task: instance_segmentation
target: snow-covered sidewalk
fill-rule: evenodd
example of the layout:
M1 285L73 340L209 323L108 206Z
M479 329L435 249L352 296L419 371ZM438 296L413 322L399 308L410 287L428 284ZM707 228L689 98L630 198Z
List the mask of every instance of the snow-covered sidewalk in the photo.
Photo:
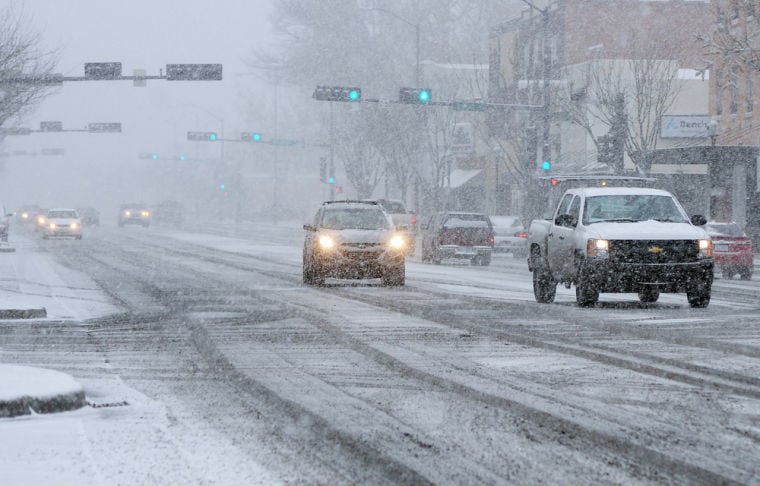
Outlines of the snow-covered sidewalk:
M69 375L54 370L14 365L0 364L0 417L8 417L38 413L51 413L76 409L86 405L85 396L82 386Z

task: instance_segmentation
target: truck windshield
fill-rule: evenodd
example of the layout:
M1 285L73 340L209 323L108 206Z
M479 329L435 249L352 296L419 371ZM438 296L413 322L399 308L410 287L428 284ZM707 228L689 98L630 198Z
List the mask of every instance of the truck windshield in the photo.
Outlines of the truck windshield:
M582 221L584 225L601 222L633 222L655 220L653 221L687 223L688 219L679 208L672 197L663 195L642 195L620 194L588 197L585 202Z

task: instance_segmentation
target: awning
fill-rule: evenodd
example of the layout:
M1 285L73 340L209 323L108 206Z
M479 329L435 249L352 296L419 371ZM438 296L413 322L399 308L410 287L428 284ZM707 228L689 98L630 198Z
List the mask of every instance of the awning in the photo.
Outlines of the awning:
M460 169L454 169L451 173L449 178L450 182L449 187L452 188L456 188L460 187L468 182L480 173L483 170L479 169L466 170Z

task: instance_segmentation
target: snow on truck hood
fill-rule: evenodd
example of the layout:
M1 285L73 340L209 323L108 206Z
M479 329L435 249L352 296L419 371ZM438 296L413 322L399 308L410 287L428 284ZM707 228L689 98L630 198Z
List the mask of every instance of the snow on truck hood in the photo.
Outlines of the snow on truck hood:
M662 222L651 220L636 222L599 222L586 226L586 237L591 238L618 240L683 240L710 239L704 229L687 223Z

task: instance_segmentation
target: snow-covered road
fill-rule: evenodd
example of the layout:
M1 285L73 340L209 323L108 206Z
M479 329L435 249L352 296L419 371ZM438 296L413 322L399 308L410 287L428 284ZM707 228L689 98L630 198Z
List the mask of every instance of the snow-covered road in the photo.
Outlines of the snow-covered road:
M490 267L423 264L413 258L407 264L407 288L387 289L374 282L329 281L323 289L301 285L301 230L294 225L209 228L206 233L134 228L105 228L89 233L82 242L19 240L19 254L58 265L49 279L79 280L83 295L98 302L84 281L96 283L120 312L79 322L58 317L35 322L15 321L0 323L0 362L50 367L71 374L82 383L91 402L129 405L88 409L62 415L0 420L0 432L35 435L53 424L65 438L76 429L76 445L61 445L55 465L70 476L101 485L115 482L223 484L290 482L323 483L625 483L671 481L686 483L757 482L760 476L760 310L758 281L716 280L711 305L703 310L690 309L684 295L664 295L657 304L641 305L634 295L603 294L596 308L577 309L572 290L559 288L555 304L535 304L525 262L498 254ZM7 452L18 473L42 474L28 454Z

